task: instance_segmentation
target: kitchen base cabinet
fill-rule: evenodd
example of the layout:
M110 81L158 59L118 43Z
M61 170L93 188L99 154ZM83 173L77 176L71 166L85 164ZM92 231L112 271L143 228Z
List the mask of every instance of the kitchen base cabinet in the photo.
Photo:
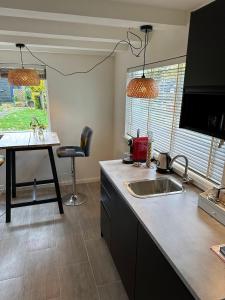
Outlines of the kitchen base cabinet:
M156 245L150 236L142 226L140 223L138 231L137 263L136 268L135 300L147 300L151 299L158 300L166 299L181 300L189 300L194 299L186 287L168 262Z
M126 201L113 185L103 171L101 173L101 233L107 244L128 296L130 300L154 300L175 299L184 300L193 299L193 297L151 238L128 205Z

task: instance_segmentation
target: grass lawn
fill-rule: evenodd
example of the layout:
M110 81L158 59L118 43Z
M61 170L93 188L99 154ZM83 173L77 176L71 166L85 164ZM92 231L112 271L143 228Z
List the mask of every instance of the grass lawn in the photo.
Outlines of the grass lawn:
M9 112L7 115L3 116L0 115L0 131L13 130L29 130L30 128L30 123L33 116L35 116L41 124L48 126L48 118L47 111L45 110L34 109L26 108L22 108L24 109L19 109L15 111Z

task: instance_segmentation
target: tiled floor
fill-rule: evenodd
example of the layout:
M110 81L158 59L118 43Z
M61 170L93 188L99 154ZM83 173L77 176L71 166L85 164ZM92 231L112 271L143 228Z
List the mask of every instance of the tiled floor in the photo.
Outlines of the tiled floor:
M64 207L65 212L64 216L59 215L56 203L12 209L12 220L11 224L5 224L5 216L0 217L0 300L96 300L124 300L128 299L108 250L100 235L99 183L78 185L78 189L87 195L87 203L79 207ZM29 197L31 193L19 191L17 199L23 199ZM44 189L40 192L40 196L53 193L51 189ZM68 191L68 187L62 190L63 195Z

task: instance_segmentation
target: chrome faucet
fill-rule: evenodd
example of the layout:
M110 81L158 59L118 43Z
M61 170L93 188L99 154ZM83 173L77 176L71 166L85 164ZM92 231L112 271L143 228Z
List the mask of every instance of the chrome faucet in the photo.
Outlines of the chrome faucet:
M185 169L184 173L182 177L184 183L188 183L191 180L189 176L188 175L188 158L186 156L182 155L178 155L174 157L171 161L169 165L169 169L171 169L174 162L175 161L180 158L183 158L185 161Z

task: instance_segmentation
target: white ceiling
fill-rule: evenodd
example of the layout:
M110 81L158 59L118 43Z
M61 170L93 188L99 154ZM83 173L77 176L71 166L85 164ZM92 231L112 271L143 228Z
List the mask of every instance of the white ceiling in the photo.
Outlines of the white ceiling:
M198 8L208 3L214 1L212 0L105 0L108 1L119 2L135 4L142 4L149 5L157 7L173 9L186 10L190 11L194 9Z
M126 39L126 32L129 27L136 33L140 35L139 26L145 24L152 24L155 31L171 27L182 27L187 26L189 19L189 11L211 1L209 0L68 0L64 1L50 0L22 0L18 1L12 0L0 0L0 49L16 50L15 43L23 43L29 45L32 50L53 53L79 53L81 52L93 54L108 54L114 47L116 42L122 39ZM119 51L127 51L128 46L124 44L117 49Z

